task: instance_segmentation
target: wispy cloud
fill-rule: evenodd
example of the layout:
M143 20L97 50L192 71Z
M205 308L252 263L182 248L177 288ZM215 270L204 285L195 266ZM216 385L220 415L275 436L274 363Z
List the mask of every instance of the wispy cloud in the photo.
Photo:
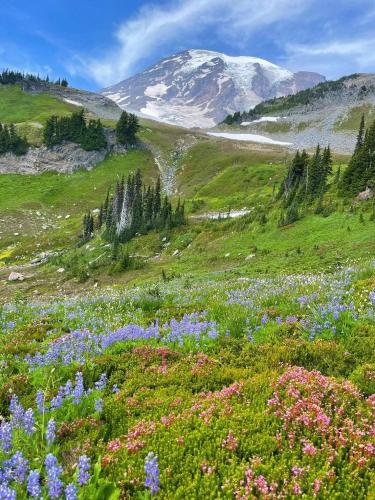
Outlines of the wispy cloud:
M203 30L211 29L212 38L225 37L242 41L250 38L256 32L282 20L290 19L299 14L310 5L311 0L236 0L232 2L225 0L180 0L167 3L162 6L148 5L141 8L134 17L124 22L115 33L115 39L113 47L99 59L88 59L78 54L74 61L67 67L73 75L85 72L87 76L94 78L98 84L104 86L117 82L130 75L143 60L171 45L175 47L183 46L187 49L186 40L193 40Z
M375 63L375 37L371 34L368 36L363 36L359 38L354 37L348 40L340 38L328 41L324 43L312 44L307 45L291 44L286 46L287 58L290 65L298 66L303 63L307 68L325 71L329 77L334 77L355 72L373 72Z

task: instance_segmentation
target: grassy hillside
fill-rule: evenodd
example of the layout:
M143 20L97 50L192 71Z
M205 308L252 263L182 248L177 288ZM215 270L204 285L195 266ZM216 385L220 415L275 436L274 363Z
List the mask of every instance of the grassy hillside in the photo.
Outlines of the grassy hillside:
M31 143L37 145L41 145L41 128L44 124L47 118L52 115L67 116L73 111L78 108L46 94L32 94L23 92L20 85L8 85L4 86L0 85L0 123L15 123L21 134L26 136Z
M375 213L373 199L361 202L338 196L337 172L344 169L348 158L336 156L323 200L314 199L294 223L279 227L282 204L276 195L290 160L290 152L280 148L213 139L199 133L143 120L140 136L149 149L130 149L125 156L113 155L92 170L72 174L0 175L0 469L0 498L26 498L32 495L45 498L67 497L83 500L160 499L335 498L372 499L375 493L373 432L375 311ZM110 185L140 167L146 184L154 182L160 173L154 154L163 167L175 169L173 203L180 196L186 201L187 225L137 235L127 245L111 245L98 233L82 247L77 245L83 214L100 206ZM249 212L241 218L210 220L208 215L245 207ZM30 260L45 250L55 252L45 264L33 266ZM25 281L7 282L10 271L22 272Z

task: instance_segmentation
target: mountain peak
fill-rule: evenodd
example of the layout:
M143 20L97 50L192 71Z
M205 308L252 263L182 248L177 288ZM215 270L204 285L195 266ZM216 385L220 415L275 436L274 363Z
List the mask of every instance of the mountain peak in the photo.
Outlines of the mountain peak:
M325 80L323 76L316 73L306 72L295 73L263 59L250 56L231 56L213 51L201 49L190 49L165 58L142 72L117 84L103 90L103 94L113 100L121 107L161 121L184 126L210 127L221 121L228 114L240 110L249 110L263 100L295 93Z

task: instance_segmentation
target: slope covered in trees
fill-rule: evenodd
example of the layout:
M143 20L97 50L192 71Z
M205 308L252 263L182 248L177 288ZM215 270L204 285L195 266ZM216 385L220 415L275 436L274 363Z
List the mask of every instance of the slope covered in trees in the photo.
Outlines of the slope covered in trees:
M93 150L98 150L106 147L107 143L103 127L100 120L90 120L87 125L84 115L84 111L74 112L70 117L63 117L51 116L47 121L43 131L43 141L47 147L51 147L55 145L60 144L64 141L70 141L80 144L82 148L88 151Z
M115 190L111 197L108 193L104 202L101 206L96 221L91 212L84 216L81 242L88 241L93 236L94 228L100 231L104 227L103 238L115 244L128 242L138 233L145 234L149 231L154 229L158 230L169 229L185 224L184 205L179 200L175 209L172 208L171 202L167 196L162 197L160 177L154 186L146 186L143 182L141 171L137 170L136 175L129 175L127 181L123 178L116 183Z
M9 125L0 123L0 154L11 152L19 156L24 154L27 152L29 145L27 141L18 134L14 124Z
M227 125L238 124L244 121L250 121L268 114L278 114L286 111L294 107L307 105L317 100L322 99L333 92L339 92L344 90L346 81L353 79L354 80L358 79L359 74L353 74L334 81L328 81L320 83L314 87L301 91L295 94L283 97L275 98L262 102L257 105L252 109L248 111L238 111L227 116L222 123ZM363 97L367 92L373 92L375 89L371 87L361 87L359 90Z
M64 78L60 78L55 81L50 81L49 77L47 76L43 78L38 75L34 75L34 74L17 71L7 69L0 72L0 84L5 85L20 83L25 81L32 82L39 82L50 83L64 87L68 87L68 81Z
M343 176L341 186L342 193L345 195L355 195L364 190L368 187L372 189L375 185L375 120L366 131L364 116L362 116L355 149L348 166Z

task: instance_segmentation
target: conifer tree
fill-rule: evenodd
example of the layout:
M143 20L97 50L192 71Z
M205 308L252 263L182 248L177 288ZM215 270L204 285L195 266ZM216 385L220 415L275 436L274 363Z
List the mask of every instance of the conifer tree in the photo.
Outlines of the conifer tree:
M125 111L123 111L116 125L116 138L118 143L123 145L127 144L128 140L129 114Z

